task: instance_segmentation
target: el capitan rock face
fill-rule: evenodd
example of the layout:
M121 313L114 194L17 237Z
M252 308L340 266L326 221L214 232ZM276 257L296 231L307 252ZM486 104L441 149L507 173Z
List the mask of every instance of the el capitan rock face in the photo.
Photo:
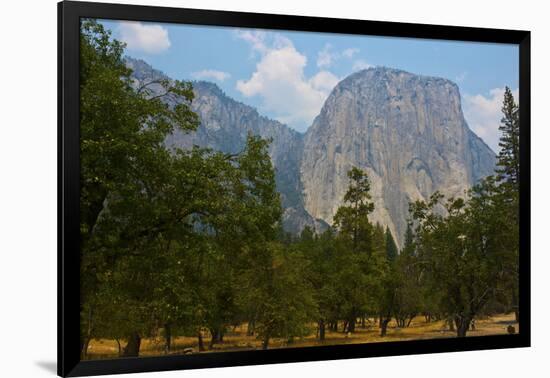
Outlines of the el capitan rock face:
M380 67L364 70L350 75L338 84L327 99L321 111L304 136L285 125L262 116L253 108L230 98L215 84L201 81L193 83L195 95L191 108L200 116L201 124L196 132L186 134L176 131L165 140L168 146L186 148L197 145L231 153L242 150L249 132L271 140L269 153L276 171L276 181L284 209L283 224L287 231L297 234L307 225L320 232L330 224L348 186L347 171L354 165L368 172L371 182L371 192L376 208L370 219L388 226L400 246L406 227L409 200L425 199L437 190L449 196L459 196L481 178L494 173L495 155L486 144L469 129L462 113L458 86L445 79L421 76L398 70ZM142 61L128 58L127 63L134 71L133 76L140 82L166 76Z
M453 83L445 79L421 76L398 70L380 67L361 71L349 76L338 84L327 99L320 113L306 133L300 171L303 188L305 208L313 217L322 219L330 224L348 186L347 171L354 165L368 172L375 209L370 219L388 226L400 245L405 232L409 201L425 199L437 190L449 196L460 196L479 179L492 173L495 165L495 156L488 146L468 128L462 112L458 87Z

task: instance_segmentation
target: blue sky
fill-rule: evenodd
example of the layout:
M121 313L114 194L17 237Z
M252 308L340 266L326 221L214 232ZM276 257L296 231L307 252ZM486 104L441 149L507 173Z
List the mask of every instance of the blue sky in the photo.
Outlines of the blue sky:
M385 66L402 69L413 73L447 78L457 83L461 91L463 110L470 126L493 150L498 151L500 109L504 87L509 86L517 93L519 74L518 46L514 45L360 36L323 33L295 32L133 22L102 21L112 31L114 37L127 43L127 54L145 61L175 79L201 79L215 82L231 97L257 108L260 113L280 121L303 133L319 112L324 101L336 83L355 71L373 66Z

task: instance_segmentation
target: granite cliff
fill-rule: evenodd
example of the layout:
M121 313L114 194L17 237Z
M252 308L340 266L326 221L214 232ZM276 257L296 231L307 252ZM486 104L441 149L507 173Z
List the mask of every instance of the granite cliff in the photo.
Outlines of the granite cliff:
M242 149L249 132L273 140L268 150L276 171L276 180L284 208L283 223L286 230L297 234L307 225L320 232L326 228L340 205L348 184L347 172L353 165L366 170L371 180L375 210L370 220L389 226L397 242L401 244L405 232L409 201L425 199L437 190L449 196L460 196L479 179L492 173L495 165L495 155L486 144L469 129L462 112L458 86L446 79L416 75L391 68L377 67L355 73L342 80L332 91L318 115L304 136L285 125L262 116L254 108L229 98L216 84L200 81L193 83L195 95L191 108L200 116L201 124L196 133L184 134L177 131L167 138L166 144L171 147L189 148L194 144L234 154ZM127 63L134 71L134 77L139 83L166 76L142 61L128 58Z
M425 199L437 190L449 196L460 196L479 179L492 173L495 165L495 155L487 145L469 129L462 112L458 86L446 79L416 75L395 69L381 67L364 70L350 75L337 85L327 99L320 113L306 133L300 171L303 185L305 208L313 217L322 219L330 223L345 193L348 183L347 172L353 165L369 172L375 209L371 220L388 226L397 241L401 243L405 232L409 201Z

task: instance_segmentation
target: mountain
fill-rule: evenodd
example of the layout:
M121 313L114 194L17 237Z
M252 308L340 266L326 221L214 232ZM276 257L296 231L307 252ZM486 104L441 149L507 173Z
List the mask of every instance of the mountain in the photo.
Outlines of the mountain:
M347 171L354 165L368 172L375 209L370 220L388 226L397 242L401 246L406 227L409 201L427 199L436 189L448 196L460 196L478 180L493 173L495 165L495 153L469 129L462 112L459 90L456 84L446 79L416 75L396 69L377 67L357 72L342 80L333 90L305 135L297 132L285 125L260 115L256 109L230 98L215 84L202 81L193 82L195 97L190 107L200 116L201 124L196 132L185 134L177 130L166 139L166 146L188 148L197 145L231 153L241 151L249 132L272 140L269 151L275 170L277 187L281 195L284 210L283 223L285 230L297 234L307 225L318 231L326 229L332 220L348 186ZM128 58L127 63L133 70L136 85L160 78L170 79L141 60ZM166 100L173 103L180 101L176 98Z
M307 225L320 232L329 226L323 221L314 219L304 209L300 176L300 165L304 135L277 121L272 120L262 116L253 108L228 97L216 84L203 81L195 81L193 86L195 97L191 104L192 110L198 114L201 122L196 132L186 133L177 130L167 138L166 143L168 147L190 148L194 145L211 148L227 153L237 153L243 149L249 132L272 141L269 147L269 154L275 169L275 175L277 188L281 195L281 199L284 210L283 217L283 225L285 230L294 234L298 233ZM133 70L133 76L138 83L142 84L158 79L171 79L159 71L154 69L142 60L126 58L127 65ZM169 102L179 101L170 98Z
M406 229L409 201L426 199L437 190L448 196L460 196L479 179L492 174L495 166L495 153L469 129L462 112L459 90L456 84L446 79L416 75L396 69L377 67L357 72L342 80L333 90L305 136L303 153L300 170L306 211L315 218L323 219L330 224L348 186L347 171L354 165L368 172L375 209L370 220L388 226L400 245Z

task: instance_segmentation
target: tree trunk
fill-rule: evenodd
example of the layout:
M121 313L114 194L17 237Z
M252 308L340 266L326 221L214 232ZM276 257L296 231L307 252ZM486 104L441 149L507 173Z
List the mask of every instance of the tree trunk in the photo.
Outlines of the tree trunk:
M385 337L387 333L387 327L390 320L389 318L386 318L381 321L381 331L380 335L381 337Z
M199 352L205 351L204 343L203 340L202 335L200 329L198 332L198 344Z
M81 336L81 353L84 360L87 356L89 344L92 336L92 309L93 308L89 307L87 317L87 328L86 337L83 339Z
M128 337L128 342L123 351L123 356L126 357L138 357L141 343L141 339L140 335L136 332L135 332Z
M356 318L354 317L350 319L348 323L348 327L347 332L351 332L351 333L355 332Z
M361 319L361 328L364 328L362 329L366 328L366 323L365 316L362 316Z
M116 340L118 348L118 356L121 357L122 355L122 350L121 346L120 341L117 337L115 340Z
M269 334L266 334L263 339L262 342L262 348L263 350L267 350L268 348L269 341L270 337Z
M247 336L253 336L255 331L255 322L256 321L252 320L248 322L247 331Z
M410 316L408 321L406 327L409 327L412 322L414 318L414 316Z
M223 341L223 335L222 331L218 328L216 328L210 330L211 334L211 339L209 349L212 349L215 344Z
M217 339L217 331L213 329L210 329L211 337L211 339L209 345L209 349L212 350L215 343L216 343Z
M88 350L90 341L90 337L87 337L85 340L82 351L83 358L86 359L87 357Z
M464 318L456 317L455 320L456 325L457 337L465 337L470 326L471 320L470 318Z
M319 339L320 341L324 341L325 339L325 324L324 320L320 320L318 323L319 331Z
M514 310L515 318L516 322L520 323L519 322L519 313L518 296L517 296L515 288L513 288L512 291L512 306Z
M171 342L172 340L171 327L169 324L165 324L164 326L165 340L165 353L168 354L171 350Z

